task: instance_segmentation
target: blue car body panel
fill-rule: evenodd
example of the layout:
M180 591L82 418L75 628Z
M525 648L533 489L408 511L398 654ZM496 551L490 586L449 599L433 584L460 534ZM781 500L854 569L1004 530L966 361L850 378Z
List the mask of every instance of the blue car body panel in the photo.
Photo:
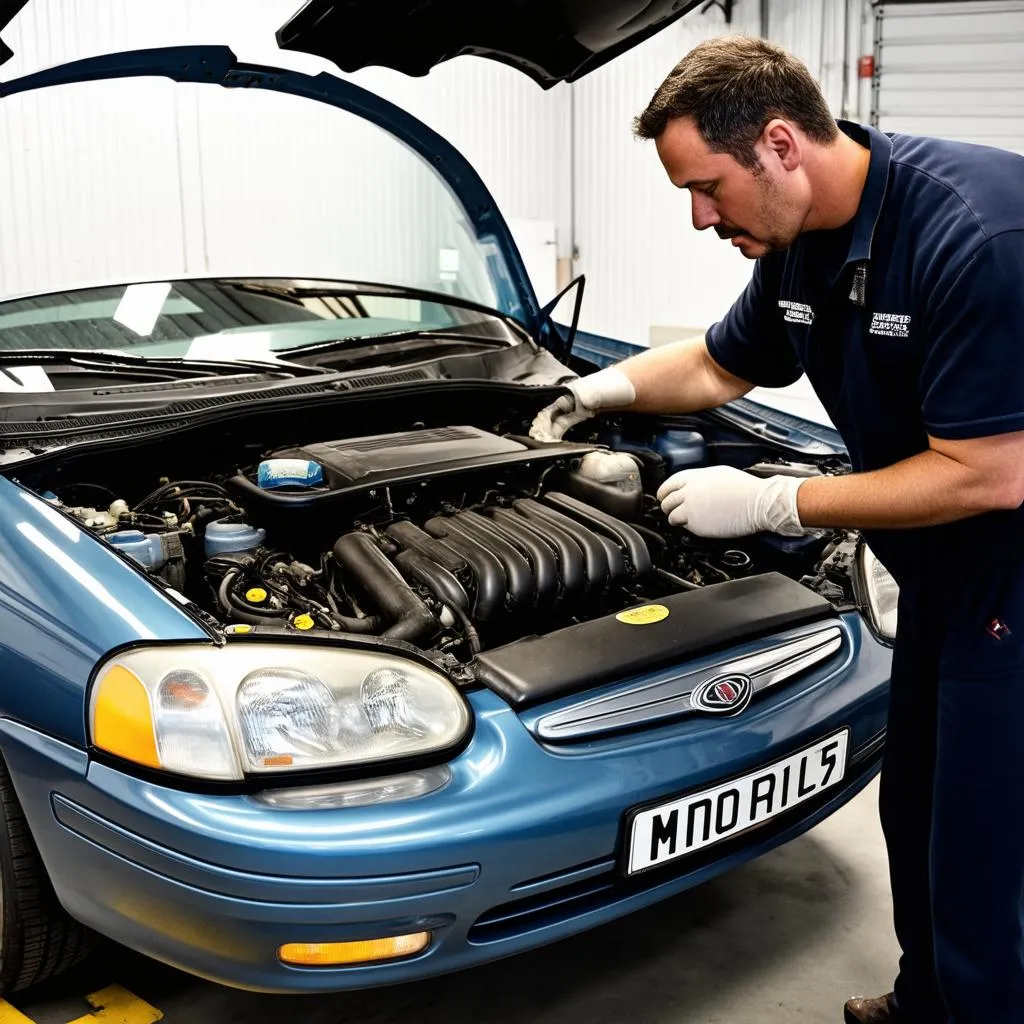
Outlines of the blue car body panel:
M0 476L0 522L4 523L0 557L0 705L2 715L25 722L68 743L86 745L84 701L88 680L98 660L111 649L134 643L164 639L203 640L210 636L178 605L158 591L130 562L39 497Z
M332 990L405 981L503 956L578 932L697 884L808 829L864 787L877 770L887 707L888 654L852 615L846 617L848 656L749 707L742 720L694 718L570 748L543 745L499 696L483 690L469 694L477 725L470 746L451 762L452 780L442 791L386 806L300 812L269 808L249 796L197 794L133 777L17 723L0 723L3 747L36 840L63 904L80 920L162 960L220 982L265 990ZM844 782L788 820L712 857L694 855L640 880L622 878L618 864L627 809L752 770L844 727L850 728L850 757ZM336 969L301 969L282 965L274 954L280 943L341 941L422 930L434 932L428 951L403 962Z
M450 762L450 784L415 800L333 810L284 810L248 794L190 790L188 781L142 777L91 756L85 721L88 682L97 664L112 650L136 643L214 641L201 624L121 556L41 499L0 477L0 746L28 822L60 901L74 917L122 943L199 975L228 984L269 991L331 990L393 983L457 969L553 941L665 898L787 841L826 817L867 784L878 769L887 708L890 653L853 613L843 616L844 653L756 701L738 718L691 717L571 745L545 745L528 727L537 717L566 703L555 701L520 714L485 688L468 692L475 727L469 745ZM491 240L502 311L544 336L548 329L504 220L474 170L449 144L399 108L336 78L242 65L224 47L184 47L87 59L0 85L0 98L37 88L108 78L161 74L178 81L275 90L333 104L382 126L433 163L457 194L480 237ZM780 759L842 729L850 730L847 774L840 785L751 833L634 879L621 872L626 816L631 808L716 784ZM339 969L286 967L275 954L281 943L363 939L424 930L433 933L428 950L408 960ZM773 422L777 438L818 454L843 451L834 432L737 402L730 413L739 425L754 419ZM624 343L580 333L574 353L604 366L637 350ZM739 655L759 648L756 641L735 648Z

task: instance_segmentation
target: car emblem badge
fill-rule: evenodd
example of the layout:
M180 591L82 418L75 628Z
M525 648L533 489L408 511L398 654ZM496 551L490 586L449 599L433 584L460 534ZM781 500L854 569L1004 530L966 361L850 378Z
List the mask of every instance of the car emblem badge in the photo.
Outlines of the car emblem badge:
M700 683L692 692L690 698L692 707L696 710L714 714L731 715L739 714L747 707L753 695L753 687L749 676L736 673L724 676L713 677Z

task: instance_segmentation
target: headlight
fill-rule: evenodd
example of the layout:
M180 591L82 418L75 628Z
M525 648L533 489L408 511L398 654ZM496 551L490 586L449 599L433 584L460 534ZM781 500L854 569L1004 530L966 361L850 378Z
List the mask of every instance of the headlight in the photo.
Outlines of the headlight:
M223 648L189 645L136 649L116 656L100 667L91 695L89 714L91 740L97 748L142 765L205 779L238 780L249 774L368 764L443 751L460 742L470 726L470 715L464 700L444 676L412 661L382 653L277 644L238 643Z
M873 553L867 544L861 544L859 556L859 570L864 594L868 607L868 614L873 628L880 636L892 641L896 635L899 588L895 580Z

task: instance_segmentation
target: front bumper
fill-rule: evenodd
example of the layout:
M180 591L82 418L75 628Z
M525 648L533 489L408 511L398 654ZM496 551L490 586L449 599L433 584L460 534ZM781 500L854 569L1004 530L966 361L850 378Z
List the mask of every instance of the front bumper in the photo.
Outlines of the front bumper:
M266 991L328 991L396 983L471 966L564 938L680 892L798 835L837 809L868 783L878 769L888 701L889 653L849 616L853 656L842 667L825 667L753 705L736 719L693 718L639 733L564 747L543 746L504 702L485 690L470 695L477 722L472 742L451 764L452 781L440 791L410 801L341 810L281 810L241 795L201 795L139 780L16 723L0 723L3 752L37 844L61 902L78 919L119 942L197 975L230 985ZM618 861L627 809L750 771L845 727L850 729L850 751L844 782L757 828L635 879L622 876ZM422 930L434 934L427 951L404 961L340 968L297 968L280 963L275 952L282 943L356 940Z

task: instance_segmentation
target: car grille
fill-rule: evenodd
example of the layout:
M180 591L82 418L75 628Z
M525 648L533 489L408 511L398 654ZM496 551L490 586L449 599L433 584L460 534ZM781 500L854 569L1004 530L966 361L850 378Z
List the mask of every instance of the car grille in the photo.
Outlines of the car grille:
M774 687L832 659L836 661L835 669L841 668L853 655L846 625L837 619L787 631L764 641L766 646L751 654L731 657L682 672L673 667L641 682L626 683L599 696L579 700L539 718L530 726L539 738L550 743L568 742L595 737L607 733L659 724L666 720L701 713L693 698L696 691L717 679L743 678L749 681L754 700Z
M665 866L633 878L623 876L613 858L578 866L557 875L525 881L514 887L512 893L543 886L544 891L515 899L490 909L480 916L467 933L468 941L477 944L497 942L559 923L611 905L684 873L691 874L718 860L728 858L753 840L760 844L778 836L835 798L836 790L826 790L821 794L735 838L723 841ZM848 788L876 769L886 737L883 731L852 751L842 789Z

